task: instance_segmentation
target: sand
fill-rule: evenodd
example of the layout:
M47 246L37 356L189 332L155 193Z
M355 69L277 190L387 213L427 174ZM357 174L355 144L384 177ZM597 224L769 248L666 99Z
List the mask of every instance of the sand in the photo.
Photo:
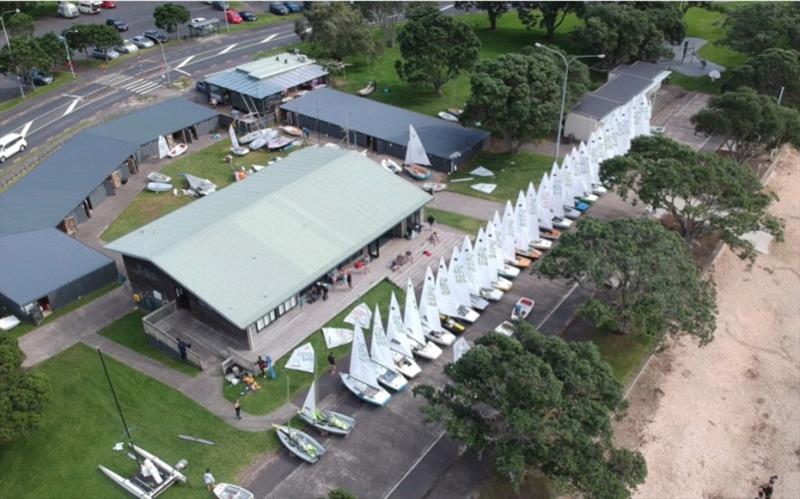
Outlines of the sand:
M634 496L645 498L756 498L759 486L772 475L779 475L773 498L800 498L800 243L800 153L786 148L776 159L777 164L766 185L781 197L771 211L786 221L786 242L771 245L770 255L760 255L752 269L725 248L719 256L712 271L717 285L719 313L715 340L701 349L693 340L683 339L654 357L630 393L628 417L617 425L617 444L641 450L648 463L648 478Z

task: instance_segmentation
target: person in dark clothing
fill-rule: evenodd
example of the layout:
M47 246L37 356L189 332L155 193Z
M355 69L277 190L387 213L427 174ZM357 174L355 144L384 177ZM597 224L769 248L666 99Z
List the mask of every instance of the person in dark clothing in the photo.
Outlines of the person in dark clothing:
M352 275L349 271L346 275L346 279L349 289L353 290L352 279Z
M327 358L328 362L331 367L331 373L335 373L336 371L336 360L332 352L330 352Z
M235 402L234 407L235 412L237 420L241 420L241 408L240 401L237 399Z
M322 286L322 297L323 301L326 301L328 297L328 289L326 286Z
M266 361L260 356L258 356L256 364L259 369L262 376L262 377L266 377L267 365Z
M191 345L183 341L182 339L178 338L177 341L178 350L180 355L181 360L186 361L187 361L187 349L192 347L191 346Z
M434 219L433 215L429 215L426 220L432 230L432 228L435 222L435 217Z

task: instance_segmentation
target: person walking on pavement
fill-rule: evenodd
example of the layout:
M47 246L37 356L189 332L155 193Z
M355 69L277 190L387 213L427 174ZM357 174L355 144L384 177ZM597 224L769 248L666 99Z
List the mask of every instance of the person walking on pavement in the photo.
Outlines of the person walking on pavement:
M241 420L241 408L240 401L238 398L235 402L234 407L235 412L237 420Z
M207 468L205 474L204 472L203 479L204 483L206 486L209 493L213 493L213 491L215 483L215 479L211 472L210 473L210 468Z
M333 375L336 371L336 360L332 352L330 352L327 358L328 362L331 367L331 372Z

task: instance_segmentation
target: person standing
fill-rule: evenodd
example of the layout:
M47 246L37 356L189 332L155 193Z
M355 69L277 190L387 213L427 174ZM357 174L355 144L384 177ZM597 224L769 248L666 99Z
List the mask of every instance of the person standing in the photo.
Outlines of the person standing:
M328 298L328 287L324 285L322 287L322 297L323 301L326 301Z
M431 230L435 222L435 219L433 215L429 215L426 220L430 227Z
M235 412L237 420L241 420L241 408L240 401L238 398L235 402L234 407Z
M185 362L187 361L187 349L192 347L192 346L181 339L179 337L177 340L177 345L181 360Z
M329 364L331 368L331 372L333 375L336 371L336 361L335 357L332 352L330 352L327 358Z
M204 472L203 479L204 483L206 486L209 493L213 493L213 491L215 483L215 479L211 472L210 473L210 468L207 468L205 474Z
M349 289L351 290L353 289L352 278L352 273L348 271L346 275L346 278Z

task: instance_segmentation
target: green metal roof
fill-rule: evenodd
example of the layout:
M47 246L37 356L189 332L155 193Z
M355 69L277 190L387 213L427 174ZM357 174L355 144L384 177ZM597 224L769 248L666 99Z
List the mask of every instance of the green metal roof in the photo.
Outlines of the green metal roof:
M298 292L430 201L431 197L420 189L389 172L365 156L356 152L319 147L310 147L294 153L248 178L201 199L107 245L108 249L151 261L242 330Z

